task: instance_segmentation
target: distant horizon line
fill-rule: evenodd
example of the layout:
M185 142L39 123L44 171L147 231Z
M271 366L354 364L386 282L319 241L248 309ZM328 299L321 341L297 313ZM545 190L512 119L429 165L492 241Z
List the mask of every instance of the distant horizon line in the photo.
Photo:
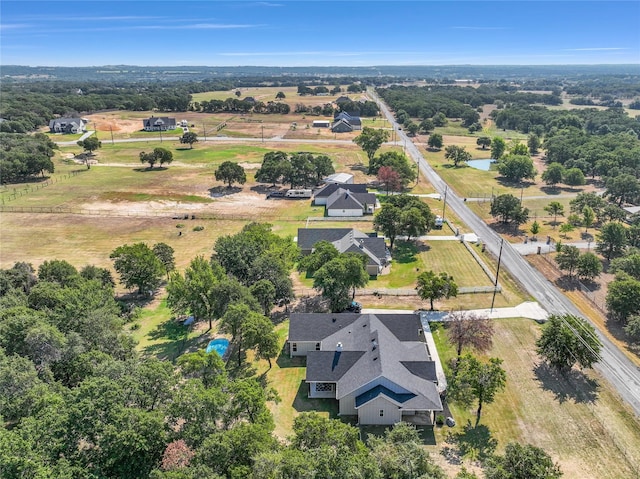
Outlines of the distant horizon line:
M68 65L35 65L13 64L0 64L0 68L5 67L42 68L103 68L126 67L163 68L271 68L285 69L288 68L349 68L360 69L365 68L406 67L525 67L530 66L541 67L545 66L554 67L568 66L575 67L584 66L584 67L607 66L640 66L640 62L636 63L525 63L511 64L489 63L483 64L479 63L441 64L399 64L359 65L355 66L349 65L293 65L283 66L254 64L234 65L164 65L160 64L154 65L124 64L82 65L66 66Z

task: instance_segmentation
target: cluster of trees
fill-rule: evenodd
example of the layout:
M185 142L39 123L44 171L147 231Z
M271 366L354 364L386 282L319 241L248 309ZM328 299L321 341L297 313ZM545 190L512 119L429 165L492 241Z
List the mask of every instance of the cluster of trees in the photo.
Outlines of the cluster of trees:
M137 288L140 295L153 295L162 282L163 276L173 271L175 267L174 252L173 248L165 243L157 243L151 248L145 243L137 243L130 245L126 244L116 248L111 252L110 257L114 263L114 268L119 275L121 284L129 289Z
M298 264L298 271L304 271L309 276L313 276L314 280L313 286L322 293L323 297L329 301L329 305L332 312L343 312L355 297L356 288L365 286L369 280L369 275L366 270L366 263L368 259L366 255L355 253L340 253L329 241L320 241L314 246L314 250L311 254L301 258Z
M269 152L264 155L261 167L256 171L255 176L256 181L276 185L277 183L286 184L290 184L291 188L298 187L308 187L317 185L323 177L335 173L331 158L325 155L316 155L306 152L301 152L290 154L280 151Z
M581 254L577 247L568 245L560 245L555 259L560 269L567 272L568 276L572 278L574 271L581 280L591 280L600 275L602 271L602 264L598 256L593 253L589 252Z
M153 151L148 153L144 152L140 152L139 156L140 162L144 164L148 163L150 169L153 169L154 165L158 163L162 166L162 165L166 164L170 164L173 160L173 153L165 148L160 147L156 147Z
M202 101L193 103L190 109L193 111L207 113L219 113L223 112L230 113L247 113L270 114L286 114L290 113L290 107L287 103L270 101L267 102L242 100L238 98L230 97L224 100L219 100L215 99Z
M58 146L43 134L30 135L17 133L0 133L0 183L4 184L25 181L37 175L54 172L54 165L52 159Z
M393 248L396 237L401 236L405 236L409 242L412 237L424 235L430 231L434 224L435 217L432 213L428 205L417 197L404 194L388 196L385 202L374 218L374 228L378 231L383 233L385 237L389 239L391 250Z
M551 94L541 94L518 92L511 86L492 84L484 84L476 88L468 87L433 85L425 87L393 85L387 88L378 88L377 92L395 112L404 111L411 117L423 119L432 118L440 112L447 118L463 118L463 126L468 127L477 122L479 117L476 110L483 105L500 102L504 104L517 103L541 103L551 105L561 104L562 100L559 95Z
M490 213L493 217L498 219L505 224L512 223L517 226L526 223L529 217L529 212L528 208L522 206L520 199L510 194L502 194L492 199L491 204Z
M294 111L297 113L307 114L315 116L333 116L335 112L335 106L331 103L326 103L322 105L311 105L300 103L296 103Z

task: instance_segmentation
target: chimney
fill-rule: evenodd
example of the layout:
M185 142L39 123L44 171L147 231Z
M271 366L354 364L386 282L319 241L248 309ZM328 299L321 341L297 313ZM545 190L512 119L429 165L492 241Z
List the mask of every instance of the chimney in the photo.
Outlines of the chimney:
M336 352L342 352L343 346L341 342L338 342L336 348Z

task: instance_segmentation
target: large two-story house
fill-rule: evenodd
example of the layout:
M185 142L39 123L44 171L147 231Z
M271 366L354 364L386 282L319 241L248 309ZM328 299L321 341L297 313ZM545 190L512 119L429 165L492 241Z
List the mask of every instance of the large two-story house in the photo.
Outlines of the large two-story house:
M167 117L153 117L147 118L143 120L143 127L144 131L165 131L172 130L176 129L177 125L175 118Z
M437 384L436 366L430 355L419 316L415 314L366 314L354 313L326 314L307 313L291 315L288 343L290 357L306 356L306 379L309 398L321 398L338 401L340 416L356 416L359 425L388 425L406 421L422 424L433 424L436 413L443 410Z

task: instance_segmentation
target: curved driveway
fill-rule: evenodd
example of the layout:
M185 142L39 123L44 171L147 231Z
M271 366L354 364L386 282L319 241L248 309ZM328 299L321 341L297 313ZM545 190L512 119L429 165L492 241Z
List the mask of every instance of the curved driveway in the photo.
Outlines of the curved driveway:
M463 199L452 192L424 158L418 149L399 127L389 109L376 95L370 92L373 97L392 126L396 131L400 140L405 144L407 152L418 165L420 170L442 196L447 189L446 203L448 207L483 240L488 250L497 257L500 249L501 237L480 218L467 207ZM584 317L574 304L538 271L529 264L508 242L504 240L502 254L501 267L505 268L525 289L532 296L551 314L569 314ZM640 368L636 367L614 344L596 328L597 335L603 344L600 360L594 366L616 389L622 398L631 405L636 415L640 417Z

